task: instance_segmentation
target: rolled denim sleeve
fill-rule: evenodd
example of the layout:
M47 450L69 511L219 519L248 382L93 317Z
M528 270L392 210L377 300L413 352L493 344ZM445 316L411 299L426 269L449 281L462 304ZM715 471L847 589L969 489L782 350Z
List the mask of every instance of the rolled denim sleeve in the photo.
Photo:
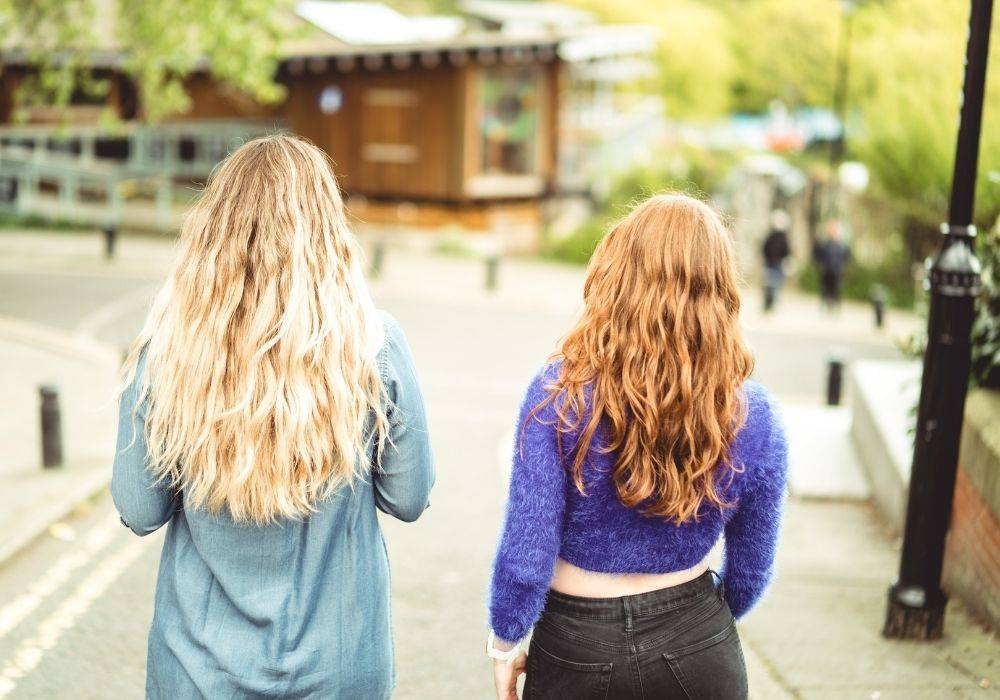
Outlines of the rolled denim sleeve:
M411 352L402 329L391 317L386 316L386 365L385 369L386 389L390 402L388 417L390 426L389 440L385 445L373 475L376 504L380 510L405 522L411 522L417 519L429 505L429 496L435 480L435 471L424 403Z
M139 359L133 380L120 398L118 431L111 486L112 498L123 523L138 535L143 536L154 532L171 519L176 508L176 500L171 488L157 481L150 471L145 434L145 424L148 407L148 397L139 405L139 397L146 359L144 350Z

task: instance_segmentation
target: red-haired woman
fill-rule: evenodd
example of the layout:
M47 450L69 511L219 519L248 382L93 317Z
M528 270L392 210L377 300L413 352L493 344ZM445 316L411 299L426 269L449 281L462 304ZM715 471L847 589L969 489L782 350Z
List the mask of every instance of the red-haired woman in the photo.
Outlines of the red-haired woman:
M520 414L505 525L493 568L488 653L493 659L498 698L516 698L516 678L526 668L525 698L746 698L746 672L735 621L757 602L771 577L785 491L786 451L784 432L772 397L749 377L754 363L740 332L737 276L729 234L718 215L704 202L674 194L656 196L635 207L600 243L591 261L585 287L585 311L556 354L530 385ZM709 570L708 555L721 536L725 538L725 563L720 576ZM526 659L518 643L534 628Z

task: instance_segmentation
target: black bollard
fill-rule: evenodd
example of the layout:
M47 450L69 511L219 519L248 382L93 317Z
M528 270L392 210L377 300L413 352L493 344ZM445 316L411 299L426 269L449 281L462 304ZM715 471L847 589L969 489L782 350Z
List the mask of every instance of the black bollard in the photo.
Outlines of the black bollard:
M485 262L486 269L485 286L486 290L491 291L497 290L498 281L499 255L492 254L486 257Z
M117 237L117 226L110 224L102 228L105 246L105 258L109 260L113 259L115 252Z
M46 469L61 466L63 462L62 437L61 430L61 417L58 394L58 390L55 386L45 385L39 387L41 401L40 405L42 448L42 464Z
M873 308L875 324L877 328L884 328L884 319L887 300L887 294L884 286L877 284L872 286L871 299Z
M826 403L830 406L839 406L841 402L844 364L843 360L837 357L833 357L828 360L828 367L826 389Z
M385 243L381 240L376 240L373 247L371 264L369 276L373 279L377 278L381 275L384 263L385 255Z

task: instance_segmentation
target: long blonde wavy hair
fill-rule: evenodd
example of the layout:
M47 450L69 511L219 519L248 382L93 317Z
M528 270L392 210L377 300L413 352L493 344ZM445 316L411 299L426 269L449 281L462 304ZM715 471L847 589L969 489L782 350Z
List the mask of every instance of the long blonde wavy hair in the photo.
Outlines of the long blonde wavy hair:
M216 515L224 507L236 522L259 524L304 517L337 488L364 476L368 468L367 449L374 437L380 449L387 432L384 392L371 343L374 311L360 268L361 250L346 223L343 204L329 160L316 146L293 136L274 135L247 142L218 166L182 227L178 259L125 363L124 386L130 385L145 348L145 366L137 405L149 405L144 419L151 471L163 482L183 493L186 508L203 508Z
M601 240L590 262L584 290L585 307L582 316L564 340L556 356L562 363L542 405L556 401L559 450L565 436L576 435L568 466L577 489L585 494L584 469L588 452L597 438L599 449L616 455L612 476L621 502L646 514L682 523L698 516L703 503L726 506L718 478L720 468L738 469L728 461L728 448L745 418L746 407L740 387L752 371L753 359L743 339L739 323L740 301L734 255L728 231L717 213L708 204L680 194L660 194L640 203ZM598 437L602 423L607 431Z

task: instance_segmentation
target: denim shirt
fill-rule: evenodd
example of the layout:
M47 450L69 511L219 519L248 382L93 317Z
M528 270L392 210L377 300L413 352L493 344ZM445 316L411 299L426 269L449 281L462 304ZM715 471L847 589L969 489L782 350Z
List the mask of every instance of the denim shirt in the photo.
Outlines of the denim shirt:
M377 363L391 403L389 414L391 444L386 445L379 464L374 464L374 445L368 451L373 463L369 476L333 493L308 518L261 527L238 525L224 512L214 516L202 510L184 509L183 496L156 482L147 468L143 405L133 414L144 364L141 357L135 380L122 397L111 493L124 523L140 537L169 523L160 561L153 619L148 641L146 698L389 698L395 682L390 620L388 559L376 509L409 523L425 510L435 477L422 396L405 336L393 318L380 312L385 332Z

